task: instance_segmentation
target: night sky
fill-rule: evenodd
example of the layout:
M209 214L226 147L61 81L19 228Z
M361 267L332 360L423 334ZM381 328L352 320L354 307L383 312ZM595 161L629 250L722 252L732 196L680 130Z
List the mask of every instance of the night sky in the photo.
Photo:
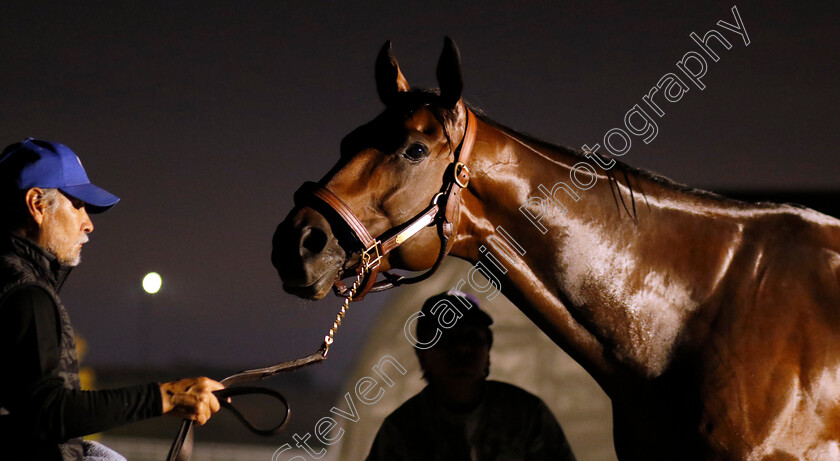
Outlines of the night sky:
M307 303L283 292L269 258L273 231L292 206L292 192L305 180L317 180L337 160L340 138L381 111L373 80L373 60L384 41L390 39L409 83L424 87L435 86L434 68L446 34L454 38L461 51L466 98L495 120L548 141L575 148L598 142L668 72L678 72L676 63L687 51L700 51L688 34L716 28L734 45L728 50L718 47L720 62L709 61L703 92L694 87L677 103L664 103L665 116L657 119L659 134L648 146L638 141L621 160L689 185L716 190L838 190L840 131L837 127L840 26L836 2L814 2L807 6L776 2L705 2L689 7L680 2L500 2L445 2L233 1L49 2L3 0L0 7L0 143L4 146L29 136L62 142L78 152L94 182L123 198L113 211L94 217L95 230L62 294L76 328L89 342L88 364L177 366L185 362L239 368L264 365L316 350L340 303L337 298ZM339 334L323 379L339 381L376 313L387 306L388 295L373 295L354 306ZM151 269L163 274L164 290L154 297L140 293L140 279ZM715 25L719 19L734 24L731 6L737 5L751 43Z

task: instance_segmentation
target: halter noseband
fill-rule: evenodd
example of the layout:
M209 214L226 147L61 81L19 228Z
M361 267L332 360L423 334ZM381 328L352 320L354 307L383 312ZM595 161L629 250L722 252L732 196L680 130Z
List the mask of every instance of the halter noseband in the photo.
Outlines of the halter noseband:
M360 300L369 292L376 292L407 284L416 283L428 278L438 270L449 249L449 241L454 231L453 221L460 202L460 192L469 184L470 174L467 164L473 147L477 128L475 115L467 108L467 119L463 138L454 152L454 159L448 168L441 191L436 194L425 209L408 221L384 232L375 238L371 236L366 227L343 201L331 191L325 187L313 182L304 183L295 195L296 205L319 202L335 212L361 244L361 249L352 252L360 254L360 261L356 268L356 274L365 274L360 292L354 296L354 300ZM436 262L427 272L415 277L406 277L384 272L385 280L377 281L381 259L424 228L436 223L441 245ZM348 290L339 277L333 286L337 294L345 296Z

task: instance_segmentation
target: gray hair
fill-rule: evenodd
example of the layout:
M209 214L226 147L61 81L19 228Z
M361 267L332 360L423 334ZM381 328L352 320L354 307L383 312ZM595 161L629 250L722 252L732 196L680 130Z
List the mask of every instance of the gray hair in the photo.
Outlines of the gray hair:
M54 213L58 208L60 204L60 200L59 197L61 193L58 189L52 188L48 189L43 189L44 192L40 198L40 202L44 203L46 206L46 211L49 213Z
M3 230L9 232L20 232L30 237L37 236L38 232L37 225L30 214L25 201L27 190L7 190L0 201L2 201L2 212L6 222ZM38 199L39 203L46 204L46 213L54 213L58 208L60 204L60 190L53 188L43 189L43 193Z

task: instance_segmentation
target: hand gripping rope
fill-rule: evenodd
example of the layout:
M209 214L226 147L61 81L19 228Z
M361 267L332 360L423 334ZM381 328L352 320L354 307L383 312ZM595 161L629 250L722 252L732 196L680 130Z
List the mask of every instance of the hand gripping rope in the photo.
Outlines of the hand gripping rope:
M305 357L281 363L268 367L243 371L227 377L220 381L226 388L214 392L222 407L227 408L253 433L263 436L270 436L278 433L283 429L288 421L291 410L284 396L275 390L257 386L249 386L229 387L238 384L261 380L281 373L296 370L306 366L318 363L326 359L330 348L334 341L334 337L344 318L363 279L366 275L367 270L361 270L358 274L333 323L327 334L322 345L317 352ZM281 402L286 410L281 421L273 427L267 428L259 428L249 421L232 403L231 399L236 396L260 394L270 396ZM193 448L193 421L184 419L167 456L167 461L189 461Z

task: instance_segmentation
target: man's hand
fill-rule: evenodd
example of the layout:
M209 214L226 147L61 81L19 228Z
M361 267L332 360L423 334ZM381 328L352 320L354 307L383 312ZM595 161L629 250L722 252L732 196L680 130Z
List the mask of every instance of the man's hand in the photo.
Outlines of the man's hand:
M221 383L205 377L183 379L166 383L160 384L162 400L162 413L171 415L180 418L194 421L199 425L205 424L212 414L220 409L219 401L212 392L225 388Z

